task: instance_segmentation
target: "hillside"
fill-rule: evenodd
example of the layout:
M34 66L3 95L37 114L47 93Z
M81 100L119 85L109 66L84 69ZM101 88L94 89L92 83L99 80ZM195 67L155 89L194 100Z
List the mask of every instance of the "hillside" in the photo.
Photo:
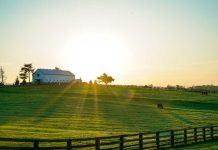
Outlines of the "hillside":
M71 138L80 137L101 136L126 133L133 133L141 131L152 131L175 128L181 128L189 126L200 126L218 124L218 94L201 95L200 93L179 91L172 91L131 87L103 86L54 86L42 85L40 86L12 87L0 88L0 137L35 138ZM164 109L157 109L156 106L159 103L163 104Z

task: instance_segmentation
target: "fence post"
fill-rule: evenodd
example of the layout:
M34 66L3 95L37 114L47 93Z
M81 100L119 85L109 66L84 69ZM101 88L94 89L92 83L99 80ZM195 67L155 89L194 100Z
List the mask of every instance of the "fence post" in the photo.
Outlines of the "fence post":
M184 129L184 143L187 144L187 129Z
M95 150L100 150L100 140L101 139L97 138L95 140Z
M38 150L39 148L39 141L38 140L34 140L33 147L34 145L34 150Z
M124 142L124 138L121 134L120 139L120 150L123 150Z
M143 150L143 134L141 133L139 133L139 149L142 150Z
M160 148L160 138L158 130L156 133L156 142L157 150L161 149Z
M194 141L197 142L197 128L194 128Z
M171 140L171 147L174 147L174 130L171 130L171 136L170 134Z
M210 127L211 139L215 138L214 137L213 127L214 126Z
M68 139L70 140L67 140L67 150L72 150L72 140Z
M203 140L205 141L206 140L206 136L205 127L203 127Z

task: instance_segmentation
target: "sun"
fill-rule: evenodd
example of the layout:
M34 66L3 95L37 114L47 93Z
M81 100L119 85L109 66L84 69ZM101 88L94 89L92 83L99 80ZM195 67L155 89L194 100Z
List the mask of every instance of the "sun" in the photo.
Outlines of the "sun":
M85 32L87 33L82 33L76 36L69 41L66 45L67 45L64 51L64 62L73 72L77 72L82 78L88 81L89 80L93 80L102 73L106 72L113 75L124 68L125 67L125 63L127 60L127 53L124 42L123 42L122 38L119 38L119 36L107 33Z

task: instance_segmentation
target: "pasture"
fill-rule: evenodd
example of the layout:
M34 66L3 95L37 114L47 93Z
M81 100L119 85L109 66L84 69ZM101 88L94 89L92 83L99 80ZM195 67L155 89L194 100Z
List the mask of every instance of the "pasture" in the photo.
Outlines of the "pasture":
M0 137L27 138L34 138L47 139L89 137L114 135L130 133L134 133L142 131L155 131L160 130L181 128L194 126L214 125L218 125L218 94L201 95L201 93L152 89L148 89L135 87L101 86L75 86L41 85L39 86L32 86L10 87L0 88ZM158 103L163 104L164 109L158 109L157 106Z

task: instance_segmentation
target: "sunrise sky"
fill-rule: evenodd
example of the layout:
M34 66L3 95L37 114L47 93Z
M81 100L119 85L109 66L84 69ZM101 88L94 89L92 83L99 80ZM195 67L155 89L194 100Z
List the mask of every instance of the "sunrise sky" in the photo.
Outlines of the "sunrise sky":
M25 63L32 63L35 68L53 68L56 66L73 72L77 78L81 78L85 81L93 80L104 71L115 78L115 84L135 84L140 85L151 84L165 86L168 84L174 85L178 84L188 86L194 85L211 84L218 85L218 0L0 0L0 65L4 68L7 78L6 82L10 83L14 82L16 77L19 73L20 67Z

